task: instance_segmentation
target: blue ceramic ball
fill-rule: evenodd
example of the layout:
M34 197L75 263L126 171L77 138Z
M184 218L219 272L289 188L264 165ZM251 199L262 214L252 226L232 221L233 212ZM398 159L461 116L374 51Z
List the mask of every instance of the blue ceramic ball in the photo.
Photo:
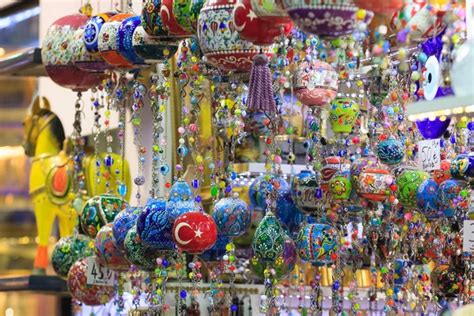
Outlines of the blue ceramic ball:
M237 237L243 235L247 231L250 226L251 220L251 212L245 202L241 199L236 196L223 198L216 203L212 216L217 226L219 235L227 237Z
M450 171L453 178L462 179L464 179L464 177L474 177L474 154L470 153L471 154L460 154L457 156L455 158L451 163Z
M136 229L137 227L137 233L140 237L143 244L156 250L169 250L174 249L174 244L171 233L172 228L172 224L170 221L166 206L166 201L157 199L150 199L147 203L137 220Z
M90 53L95 54L99 52L98 44L99 38L99 34L102 27L112 16L116 14L115 12L105 12L107 13L98 14L91 17L86 25L84 29L83 38L86 50Z
M124 244L125 238L128 232L136 223L138 217L141 212L141 208L129 206L124 210L119 213L114 219L112 227L113 235L117 248L123 251L124 249Z
M418 206L423 214L429 219L434 219L439 217L438 190L438 185L435 180L430 178L422 182L418 189L416 196Z
M275 215L280 221L290 237L294 239L297 237L301 225L305 219L305 215L299 210L294 202L291 194L289 189L278 196L276 203L276 210Z
M255 202L255 209L266 209L266 205L267 193L277 189L279 194L282 192L288 191L290 188L288 183L280 175L276 174L271 174L257 177L254 181L249 189L249 199L253 205ZM279 187L275 187L274 183L278 183Z
M317 175L307 170L303 170L297 175L293 177L292 181L291 190L292 198L296 205L300 210L306 214L311 215L320 215L318 213L320 209L318 206L321 204L321 200L323 196L323 192L320 186L320 182Z
M377 155L381 162L388 165L392 165L399 164L403 160L404 156L405 149L402 143L396 139L390 138L382 141L378 144L377 149Z
M133 34L136 28L141 25L141 20L140 16L133 16L124 20L123 20L118 29L117 42L118 51L126 60L135 65L145 65L145 60L138 55L136 53L133 47Z
M168 201L166 205L167 213L168 211L170 221L173 222L179 216L185 213L190 211L194 211L197 209L191 187L189 185L186 181L182 180L177 180L173 185L170 190Z
M321 265L332 263L331 262L330 254L338 249L338 235L336 230L330 226L325 224L305 224L300 230L296 244L297 250L302 260L316 264Z
M450 217L454 216L458 205L458 201L457 201L461 191L467 187L467 182L460 180L454 180L450 179L443 182L439 185L438 192L438 196L440 208L439 208L443 215L447 217Z

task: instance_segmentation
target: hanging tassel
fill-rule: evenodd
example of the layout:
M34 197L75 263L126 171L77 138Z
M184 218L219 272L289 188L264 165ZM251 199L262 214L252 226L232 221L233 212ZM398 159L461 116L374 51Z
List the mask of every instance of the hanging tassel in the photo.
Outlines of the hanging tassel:
M248 111L254 112L276 113L276 105L272 88L271 72L268 66L268 57L264 54L259 54L255 56L250 76L249 90L247 104Z

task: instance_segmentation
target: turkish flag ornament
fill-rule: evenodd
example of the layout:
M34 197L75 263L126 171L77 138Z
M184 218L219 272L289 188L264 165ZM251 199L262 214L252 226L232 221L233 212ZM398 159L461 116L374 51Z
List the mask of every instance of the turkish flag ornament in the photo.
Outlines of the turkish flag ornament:
M176 218L172 229L174 241L179 249L190 254L199 254L211 248L215 244L217 237L217 227L212 217L205 213L198 211L184 213Z

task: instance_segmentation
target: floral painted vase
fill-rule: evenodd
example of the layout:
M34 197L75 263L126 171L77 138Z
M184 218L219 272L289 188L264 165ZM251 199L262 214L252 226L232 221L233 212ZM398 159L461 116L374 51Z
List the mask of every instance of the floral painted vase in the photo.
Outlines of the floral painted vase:
M321 202L323 197L323 192L319 184L319 176L315 174L308 170L302 170L299 174L293 177L291 190L293 199L295 202L297 207L303 212L308 215L319 215Z
M331 196L334 200L343 201L345 201L349 199L351 195L352 189L352 184L350 180L347 176L337 175L330 180L329 185L329 192Z
M118 31L121 24L124 20L134 16L129 13L121 13L115 15L108 20L108 22L105 22L100 30L99 35L98 47L100 54L104 60L113 66L126 69L133 68L133 65L119 53L118 48Z
M330 255L338 249L338 235L336 230L329 225L316 223L318 224L307 224L301 228L296 243L297 250L299 255L302 260L316 264L323 265L331 262Z
M184 28L180 26L173 11L173 4L176 0L162 0L161 3L160 14L163 25L167 28L170 35L177 38L186 38L191 36L194 32L187 32Z
M99 14L95 15L90 18L84 29L83 35L83 39L85 46L86 50L92 54L99 54L99 37L100 31L103 25L113 16L118 13L114 12L106 12Z
M435 219L440 217L438 197L438 185L436 181L430 178L422 182L420 186L417 191L416 195L417 205L420 209L427 219Z
M222 198L215 204L212 216L217 226L219 235L226 237L237 237L243 235L247 231L250 226L251 218L251 213L246 203L241 199L237 196Z
M123 253L116 245L113 236L112 223L109 223L101 228L97 234L94 242L95 250L95 254L98 262L102 264L115 271L119 271L123 272L128 271L129 267L129 263L126 259Z
M396 179L397 189L397 196L400 204L406 207L415 207L417 203L416 197L418 189L422 183L430 177L428 173L424 171L420 170L412 170L408 169L408 170L403 171L401 175Z
M405 149L403 145L399 140L393 138L389 138L382 141L378 144L376 149L379 160L383 163L389 165L394 165L399 164L403 160L405 153Z
M49 77L57 84L64 87L78 92L87 90L97 85L102 81L103 77L102 73L97 73L81 70L75 63L74 56L75 58L74 50L76 46L78 31L84 27L88 21L88 17L83 14L74 14L62 17L53 23L48 30L43 42L41 52L43 64Z
M67 278L68 273L72 265L78 260L82 258L88 257L92 255L94 251L93 240L86 236L81 234L77 234L70 236L61 238L56 244L52 254L51 261L53 268L57 275L64 279Z
M293 85L296 96L300 102L310 107L323 106L331 102L336 97L338 86L338 74L331 65L319 60L314 60L309 62L305 61L299 66L294 76Z
M202 9L199 15L197 34L201 49L208 62L222 70L238 72L246 72L250 70L253 63L253 57L259 53L259 49L251 43L241 38L237 29L234 23L232 14L235 3L236 4L235 0L208 0ZM263 52L268 52L264 48Z
M108 194L103 194L90 198L84 205L80 218L80 223L85 234L94 239L101 227L109 223L113 222L118 213L123 210L128 206L127 202L118 197Z
M128 207L119 213L114 219L112 228L116 246L122 251L124 250L123 245L126 236L129 230L136 225L137 219L141 212L141 208L128 206Z
M390 185L394 184L394 179L390 172L387 170L379 168L371 168L363 171L358 178L358 186L357 193L362 197L368 200L376 202L380 202L386 200L390 194Z
M142 211L137 220L136 227L137 232L140 237L142 243L147 246L157 250L170 250L174 249L174 244L171 233L172 225L169 219L169 214L166 208L166 201L158 199L150 199Z
M141 58L148 64L152 64L161 61L167 60L173 57L173 55L177 52L178 48L178 44L170 41L161 41L160 39L149 36L144 30L143 26L138 26L135 30L132 39L132 45L134 50L137 55Z
M334 133L351 133L351 132L360 113L360 105L351 99L347 98L337 98L332 100L329 106L329 120L332 129Z
M256 257L265 262L273 262L282 255L284 247L285 237L285 232L276 216L271 212L267 212L267 213L259 224L255 233L252 245L253 250Z

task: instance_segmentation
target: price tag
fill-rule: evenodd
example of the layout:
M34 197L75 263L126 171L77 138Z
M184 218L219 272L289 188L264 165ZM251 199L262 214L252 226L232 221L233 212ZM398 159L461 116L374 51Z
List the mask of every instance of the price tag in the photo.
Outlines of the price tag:
M101 264L97 261L95 257L89 257L88 259L87 282L87 284L94 285L99 285L114 286L115 279L115 275L116 275L114 271Z
M463 235L463 252L474 252L474 220L465 220L464 222Z
M441 156L440 153L440 139L435 139L431 140L423 140L418 143L418 161L419 165L422 169L426 171L430 171L440 169Z

